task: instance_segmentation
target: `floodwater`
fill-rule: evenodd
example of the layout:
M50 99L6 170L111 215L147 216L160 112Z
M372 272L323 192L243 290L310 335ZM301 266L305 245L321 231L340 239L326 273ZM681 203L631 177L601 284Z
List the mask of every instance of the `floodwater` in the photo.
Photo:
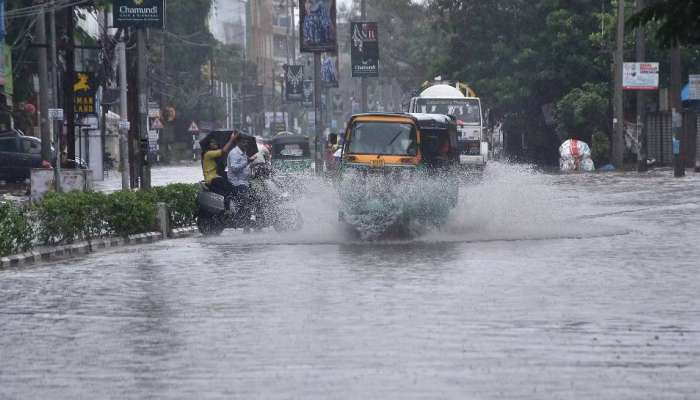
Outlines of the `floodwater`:
M226 232L219 238L196 237L97 253L82 259L0 271L0 399L44 398L324 399L700 399L700 176L674 180L669 169L646 174L546 175L521 166L491 164L482 182L463 188L459 210L445 229L408 242L348 242L336 225L335 197L326 186L314 185L301 207L306 220L304 231L294 234Z

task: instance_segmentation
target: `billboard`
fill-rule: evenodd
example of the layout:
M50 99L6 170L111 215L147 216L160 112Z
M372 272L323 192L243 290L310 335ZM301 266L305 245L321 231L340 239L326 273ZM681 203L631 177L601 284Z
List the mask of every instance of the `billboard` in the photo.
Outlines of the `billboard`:
M299 0L300 18L299 16L300 48L300 52L309 52L313 53L328 52L332 52L337 50L336 9L336 0Z
M659 63L642 63L632 62L623 64L623 89L628 90L657 90L659 85Z
M377 22L351 22L351 65L352 77L379 77L379 58L378 35Z
M285 65L285 97L288 102L295 102L302 101L304 96L303 89L303 82L304 78L302 65Z
M113 0L114 26L118 28L125 28L129 27L140 28L156 28L163 29L165 24L165 0Z
M338 88L339 86L338 75L339 67L337 51L333 53L323 53L321 59L321 86L325 88Z
M94 73L88 72L75 72L75 80L73 84L74 112L80 117L97 114L96 105L96 95L98 87L98 84Z

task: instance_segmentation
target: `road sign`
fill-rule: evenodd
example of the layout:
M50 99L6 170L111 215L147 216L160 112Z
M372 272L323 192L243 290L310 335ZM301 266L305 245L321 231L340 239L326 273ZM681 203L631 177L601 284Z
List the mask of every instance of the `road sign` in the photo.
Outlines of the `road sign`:
M628 90L657 90L659 85L659 63L638 63L624 63L623 68L623 89Z
M688 96L689 94L688 100L700 100L700 75L689 75L689 91Z
M190 132L199 132L200 130L196 123L193 121L190 126L188 130Z
M122 130L129 130L130 128L130 122L127 120L120 120L118 123L118 128Z
M63 109L57 108L49 108L48 113L49 119L54 120L63 120L64 118Z

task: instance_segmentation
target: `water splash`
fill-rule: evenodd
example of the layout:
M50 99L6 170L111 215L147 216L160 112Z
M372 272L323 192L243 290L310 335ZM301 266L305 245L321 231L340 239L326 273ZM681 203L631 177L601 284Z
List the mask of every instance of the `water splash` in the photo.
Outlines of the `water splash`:
M587 216L601 209L590 191L557 175L549 175L538 171L534 166L491 162L479 180L467 179L459 186L459 200L455 208L443 203L433 209L441 212L430 216L432 223L422 221L409 226L410 231L403 239L433 242L472 242L502 240L530 240L560 238L575 238L623 234L629 231L615 226L605 226ZM411 185L395 185L390 192L381 180L371 180L365 185L349 180L344 183L352 187L346 192L357 197L353 204L365 206L355 209L353 224L360 226L365 235L357 243L357 238L347 232L339 221L339 211L344 208L340 195L342 188L332 181L308 175L299 181L303 189L294 204L303 216L305 226L300 232L278 233L271 230L244 235L228 230L220 239L206 239L217 241L231 241L231 235L236 235L235 241L245 244L302 244L377 243L374 239L378 237L399 218L408 203L417 209L410 211L415 215L420 215L419 209L450 199L431 195L440 192L447 193L447 188L426 178L413 181ZM385 205L365 201L369 193L377 194L385 200ZM430 188L422 187L431 184L438 186Z

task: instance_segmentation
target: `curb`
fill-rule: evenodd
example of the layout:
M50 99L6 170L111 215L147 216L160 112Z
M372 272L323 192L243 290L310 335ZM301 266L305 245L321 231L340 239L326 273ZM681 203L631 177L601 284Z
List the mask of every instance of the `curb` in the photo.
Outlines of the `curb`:
M81 242L73 244L57 246L34 250L19 254L0 258L0 269L25 266L34 264L38 262L58 259L62 259L89 254L102 249L121 247L129 245L153 243L171 238L182 238L190 236L194 234L198 231L196 227L174 229L169 237L164 236L162 232L153 232L141 234L131 235L126 238L110 238L94 240L90 243L86 242Z
M180 228L174 229L171 232L169 237L174 239L187 237L197 233L198 232L198 228L193 226L193 227Z

